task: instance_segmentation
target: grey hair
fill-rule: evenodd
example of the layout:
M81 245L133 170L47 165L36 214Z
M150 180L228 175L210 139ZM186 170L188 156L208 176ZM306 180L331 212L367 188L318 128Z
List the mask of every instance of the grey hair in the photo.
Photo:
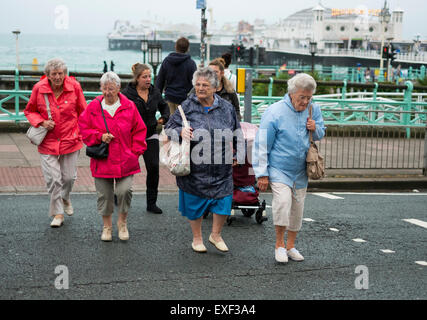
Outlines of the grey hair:
M59 69L63 70L64 74L65 72L66 74L68 69L67 66L63 60L59 58L52 58L54 59L50 59L46 64L44 70L45 75L48 76L49 76L51 71Z
M121 86L121 81L119 77L115 72L110 71L105 73L104 73L100 80L100 84L102 88L105 84L106 84L111 82L115 84L119 87Z
M219 81L216 74L214 70L209 67L205 67L197 70L193 75L193 81L192 79L193 86L195 86L198 79L200 78L204 78L210 83L213 88L217 88L219 85Z
M293 94L299 90L311 90L313 95L316 92L317 84L313 77L309 75L304 73L300 73L295 76L289 80L288 81L287 83L288 87L288 92L289 94Z

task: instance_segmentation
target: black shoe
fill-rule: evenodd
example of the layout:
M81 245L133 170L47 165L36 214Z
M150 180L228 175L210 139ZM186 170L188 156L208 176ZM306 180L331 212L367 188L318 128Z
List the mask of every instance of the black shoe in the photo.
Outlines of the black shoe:
M158 206L154 204L154 205L147 206L147 212L149 212L155 214L161 214L164 212L158 207L156 207Z

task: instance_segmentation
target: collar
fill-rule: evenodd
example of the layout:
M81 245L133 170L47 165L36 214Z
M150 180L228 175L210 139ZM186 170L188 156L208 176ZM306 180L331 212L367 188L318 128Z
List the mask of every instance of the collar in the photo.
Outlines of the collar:
M45 77L39 82L40 84L40 90L39 88L40 93L44 94L47 93L53 93L52 87L50 85L49 81L47 77ZM75 81L68 76L65 76L63 86L63 91L71 92L74 91L73 81Z

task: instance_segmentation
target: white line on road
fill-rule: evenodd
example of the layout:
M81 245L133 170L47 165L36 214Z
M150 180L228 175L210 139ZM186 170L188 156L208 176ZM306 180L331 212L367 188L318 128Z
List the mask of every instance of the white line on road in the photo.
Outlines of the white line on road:
M304 218L303 220L307 222L313 222L316 221L310 218Z
M362 243L367 242L365 240L358 238L354 239L351 239L355 242Z
M330 228L328 229L335 232L339 232L339 230L335 228Z
M395 253L395 251L388 249L382 249L380 250L384 253Z
M405 193L391 193L393 192L387 193L377 193L355 192L333 192L333 194L340 195L363 195L382 196L427 196L427 193L409 193L411 192Z
M427 229L427 222L422 221L417 219L403 219L403 221L417 225Z
M339 200L344 199L344 198L332 195L333 194L325 193L313 193L314 195L325 198L335 200Z
M425 261L415 261L415 263L423 266L427 266L427 262Z

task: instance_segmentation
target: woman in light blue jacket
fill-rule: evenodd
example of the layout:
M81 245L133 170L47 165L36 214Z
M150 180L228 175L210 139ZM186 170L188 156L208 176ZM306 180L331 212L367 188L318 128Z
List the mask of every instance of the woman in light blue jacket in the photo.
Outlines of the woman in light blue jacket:
M312 103L312 97L315 92L317 85L314 79L306 74L299 74L288 81L288 94L280 101L270 106L263 115L253 150L253 168L258 181L259 191L265 191L270 183L273 194L272 209L276 235L276 244L275 257L277 262L287 262L289 258L296 261L304 260L303 256L295 249L295 240L298 232L301 228L305 197L308 184L308 178L306 172L306 156L310 145L309 138L309 131L313 132L313 140L317 141L322 139L326 133L320 107ZM288 230L287 245L284 239L286 228ZM312 106L312 118L309 119L309 106Z

